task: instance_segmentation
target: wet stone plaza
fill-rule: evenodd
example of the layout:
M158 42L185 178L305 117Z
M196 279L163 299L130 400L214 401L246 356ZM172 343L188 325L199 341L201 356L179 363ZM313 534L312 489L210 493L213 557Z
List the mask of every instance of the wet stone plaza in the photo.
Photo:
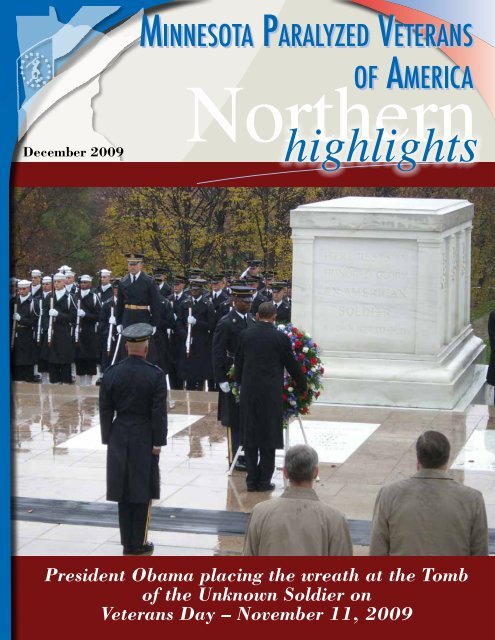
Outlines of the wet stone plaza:
M106 446L101 444L98 411L98 387L16 383L12 387L12 483L13 553L19 555L121 555L116 503L106 502ZM416 470L415 441L423 430L434 429L444 432L452 444L450 471L457 481L480 490L485 498L490 532L490 554L495 553L495 406L486 404L472 404L464 411L400 409L317 404L302 423L308 441L320 455L320 474L316 489L320 499L343 512L349 521L356 555L367 555L370 525L376 496L382 485L412 475ZM173 391L173 407L169 407L168 443L160 455L161 498L154 503L148 538L155 543L155 555L238 555L242 553L244 531L248 515L255 504L281 494L284 488L281 466L284 451L278 451L274 493L247 493L244 472L228 474L226 430L216 420L218 393ZM289 436L290 444L304 441L299 423L290 425Z

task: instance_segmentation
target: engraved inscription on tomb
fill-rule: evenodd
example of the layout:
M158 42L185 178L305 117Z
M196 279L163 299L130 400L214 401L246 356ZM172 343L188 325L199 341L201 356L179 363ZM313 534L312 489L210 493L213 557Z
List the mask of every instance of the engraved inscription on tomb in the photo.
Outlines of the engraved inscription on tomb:
M316 238L315 243L314 280L315 284L313 318L315 335L325 350L358 352L367 351L409 353L414 352L417 272L417 242L407 240L391 240L368 238L333 238Z

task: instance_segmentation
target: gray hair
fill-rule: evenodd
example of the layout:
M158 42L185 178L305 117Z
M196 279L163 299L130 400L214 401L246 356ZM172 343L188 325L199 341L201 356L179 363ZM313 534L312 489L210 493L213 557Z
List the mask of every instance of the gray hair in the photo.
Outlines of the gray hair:
M318 455L315 449L308 445L301 444L290 447L286 452L284 466L287 472L289 480L299 483L304 482L309 482L313 480L315 476L315 472L318 466Z

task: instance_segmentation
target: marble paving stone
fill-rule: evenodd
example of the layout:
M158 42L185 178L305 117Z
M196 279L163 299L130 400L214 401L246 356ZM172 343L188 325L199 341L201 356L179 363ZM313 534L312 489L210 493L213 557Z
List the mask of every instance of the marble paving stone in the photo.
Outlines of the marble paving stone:
M61 524L53 527L39 536L39 540L52 540L76 542L83 542L99 544L103 543L111 539L114 534L115 530L108 527L104 527L77 525L71 525Z
M96 549L98 545L93 543L52 540L40 539L36 539L23 546L19 555L28 556L82 556L91 555Z
M63 443L62 447L70 450L75 449L87 449L95 451L100 450L106 451L106 445L101 444L101 435L99 427L95 426L91 428ZM185 429L204 416L198 415L182 415L170 414L168 417L168 438L172 438L176 434Z
M303 420L302 424L309 444L317 450L320 462L337 463L344 463L378 428L380 424L364 423L309 421ZM298 427L297 422L293 422L290 427L290 445L305 443L301 430Z
M461 450L451 466L452 469L463 469L467 471L473 470L482 471L495 471L495 431L487 430L476 430L471 435Z
M34 538L38 537L42 535L57 526L51 523L24 521L15 521L13 528L15 533L15 537Z
M86 501L95 501L102 497L105 493L105 480L103 476L102 481L89 480L82 482L72 477L66 478L64 482L60 482L57 478L48 477L26 478L17 478L16 485L16 494L20 496L39 498L62 499Z

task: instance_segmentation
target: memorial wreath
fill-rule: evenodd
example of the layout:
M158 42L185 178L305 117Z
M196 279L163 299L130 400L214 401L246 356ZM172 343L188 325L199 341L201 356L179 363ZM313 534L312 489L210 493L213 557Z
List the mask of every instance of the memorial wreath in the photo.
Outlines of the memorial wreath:
M283 332L290 340L294 358L299 362L307 381L307 389L304 393L296 386L291 376L285 371L284 380L283 394L284 410L283 415L284 427L287 427L291 419L309 413L309 408L314 400L318 398L322 387L321 380L324 370L319 354L318 347L309 334L290 324L285 325L281 324L276 325L278 330ZM239 385L234 378L234 365L228 372L231 391L238 403L240 394Z

